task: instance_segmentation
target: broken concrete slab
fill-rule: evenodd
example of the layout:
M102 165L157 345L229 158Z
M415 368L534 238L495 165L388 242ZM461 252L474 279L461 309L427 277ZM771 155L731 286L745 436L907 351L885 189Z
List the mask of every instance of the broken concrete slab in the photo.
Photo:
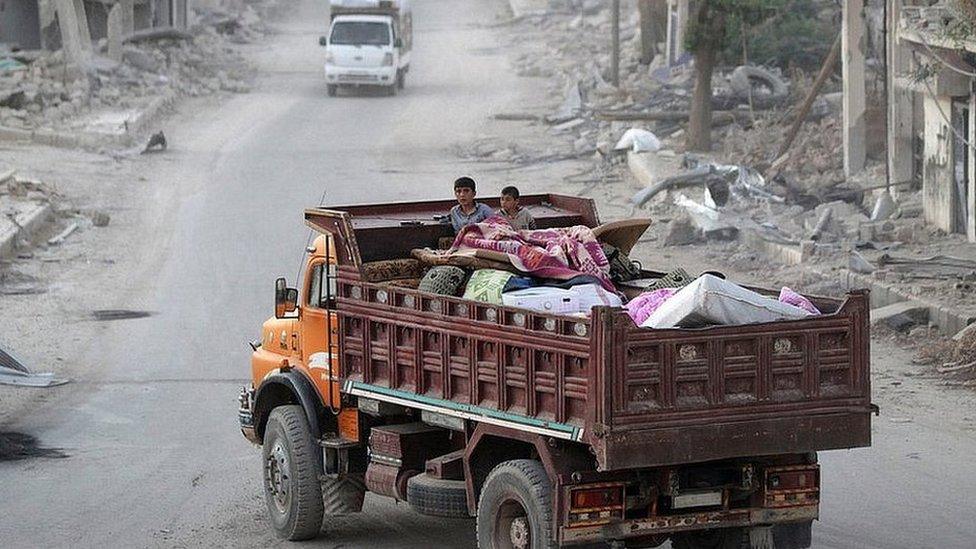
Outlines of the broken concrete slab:
M681 246L695 243L701 241L701 234L689 216L682 216L669 221L663 243L664 246Z
M928 323L929 319L929 312L928 307L909 301L897 303L874 309L870 313L872 326L877 326L882 325L899 332L907 332L914 326Z

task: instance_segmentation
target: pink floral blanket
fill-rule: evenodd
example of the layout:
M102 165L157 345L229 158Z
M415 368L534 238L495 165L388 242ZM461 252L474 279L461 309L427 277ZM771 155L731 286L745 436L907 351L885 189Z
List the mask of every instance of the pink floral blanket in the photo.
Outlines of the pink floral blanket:
M582 274L592 275L599 278L604 288L616 292L609 276L609 263L591 229L585 226L519 231L514 229L508 221L498 216L493 216L481 223L463 227L453 242L452 250L482 249L505 253L517 269L539 277L566 280Z

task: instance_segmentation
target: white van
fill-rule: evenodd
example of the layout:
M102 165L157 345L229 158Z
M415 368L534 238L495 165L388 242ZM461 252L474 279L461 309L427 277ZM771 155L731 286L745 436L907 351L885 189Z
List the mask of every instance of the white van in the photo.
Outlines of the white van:
M405 77L408 71L412 46L412 15L407 0L332 0L330 5L331 23L328 37L320 37L320 44L326 47L326 56L324 68L328 95L334 97L339 86L360 86L364 85L384 87L389 95L394 95L404 87Z

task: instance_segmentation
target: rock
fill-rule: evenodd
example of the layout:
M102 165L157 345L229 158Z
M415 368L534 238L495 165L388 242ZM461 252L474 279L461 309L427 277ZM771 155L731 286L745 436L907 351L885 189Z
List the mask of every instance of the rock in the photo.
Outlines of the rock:
M103 212L94 212L91 217L93 225L96 227L104 227L109 225L110 219L110 215Z
M976 321L975 323L970 324L955 334L952 338L952 340L957 342L965 340L970 340L976 337Z
M913 327L919 325L927 325L929 316L928 308L909 301L906 301L871 310L871 326L886 326L893 330L901 332L907 332Z
M123 61L128 64L144 72L159 72L159 65L152 55L132 46L123 49Z
M691 244L701 240L701 235L699 231L688 216L682 216L672 220L668 223L667 230L663 243L664 246L679 246Z

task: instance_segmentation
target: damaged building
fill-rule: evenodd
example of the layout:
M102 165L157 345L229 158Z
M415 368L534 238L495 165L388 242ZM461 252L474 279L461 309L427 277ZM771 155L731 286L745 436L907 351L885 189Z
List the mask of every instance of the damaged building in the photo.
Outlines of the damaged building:
M110 12L117 6L120 13L120 32L127 33L150 28L165 28L186 29L188 24L188 0L0 0L0 49L15 52L26 50L55 50L61 48L65 38L61 27L62 21L72 21L78 30L77 34L80 40L86 39L93 41L108 38L110 31Z
M964 0L919 3L902 0L894 0L889 7L888 78L888 167L892 183L921 180L923 209L926 222L946 232L964 234L970 242L976 242L976 168L973 161L973 145L976 140L976 97L973 84L976 77L976 1Z

